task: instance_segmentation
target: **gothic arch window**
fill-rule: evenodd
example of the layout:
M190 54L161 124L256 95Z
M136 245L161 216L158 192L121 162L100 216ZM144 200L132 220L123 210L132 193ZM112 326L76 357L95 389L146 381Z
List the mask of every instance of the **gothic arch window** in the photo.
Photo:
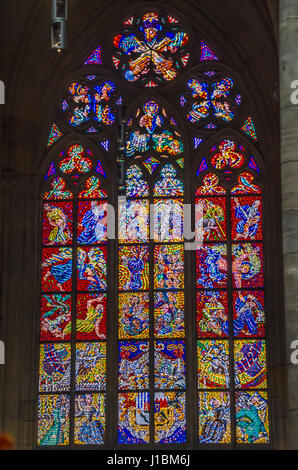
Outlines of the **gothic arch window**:
M263 205L265 173L258 147L261 130L255 127L255 119L248 94L244 90L240 76L221 60L220 54L179 14L157 8L143 8L125 15L121 32L111 25L63 88L53 112L46 145L47 170L42 189L42 233L38 423L37 440L38 446L98 446L102 448L151 448L174 445L190 448L204 448L210 444L231 447L243 444L263 445L270 443L267 356L266 286ZM194 218L196 240L186 240L183 232L184 204L190 204ZM110 203L118 215L117 240L108 239L107 216ZM125 123L125 143L119 147L119 115ZM187 250L185 242L192 244L195 249ZM125 173L124 186L118 179Z

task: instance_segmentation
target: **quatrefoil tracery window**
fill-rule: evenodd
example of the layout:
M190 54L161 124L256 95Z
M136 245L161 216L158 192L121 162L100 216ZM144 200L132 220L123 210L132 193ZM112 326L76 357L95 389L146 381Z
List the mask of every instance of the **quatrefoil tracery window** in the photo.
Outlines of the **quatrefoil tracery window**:
M223 66L219 58L203 40L193 45L191 32L177 16L158 10L146 10L127 17L121 34L115 34L110 57L104 57L105 43L95 49L75 76L67 84L50 130L47 147L52 158L44 181L42 246L38 446L110 445L108 435L122 445L143 445L264 444L269 443L265 305L263 262L263 213L261 159L254 145L258 138L247 100L241 86ZM119 206L119 237L116 245L107 239L107 202L116 204L115 192L117 168L117 130L118 108L125 101L130 104L126 117L126 202ZM204 240L193 252L184 251L183 224L183 205L192 191L196 233ZM133 86L148 92L133 102ZM163 95L163 86L171 96L171 106ZM179 76L180 93L174 86ZM112 377L118 375L117 391ZM109 415L118 407L117 417ZM109 401L118 394L111 408ZM149 234L150 225L154 227L153 236ZM110 260L118 258L116 267Z

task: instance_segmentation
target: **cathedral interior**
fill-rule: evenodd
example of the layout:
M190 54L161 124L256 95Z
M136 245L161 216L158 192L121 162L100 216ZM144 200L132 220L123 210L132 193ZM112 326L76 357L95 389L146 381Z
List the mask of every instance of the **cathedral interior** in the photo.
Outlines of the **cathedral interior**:
M152 449L298 449L298 372L295 351L298 341L298 100L291 99L298 83L298 0L170 0L142 2L130 0L46 0L1 0L0 81L5 84L5 103L0 105L1 192L0 257L1 282L0 339L4 355L0 364L0 433L11 437L13 449L28 450L41 448ZM201 208L203 216L195 226L203 230L203 246L195 250L185 248L182 237L172 229L164 236L162 217L153 220L154 234L149 237L149 204L169 214L181 214L183 204ZM118 236L108 239L105 221L109 206L117 207L132 232L128 244L120 222ZM121 209L118 196L127 197Z

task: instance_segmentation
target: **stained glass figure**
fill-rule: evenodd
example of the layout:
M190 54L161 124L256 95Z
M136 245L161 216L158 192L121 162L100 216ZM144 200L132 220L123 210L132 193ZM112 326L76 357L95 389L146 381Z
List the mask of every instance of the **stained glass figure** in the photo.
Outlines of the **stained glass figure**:
M197 328L198 336L203 338L220 337L227 337L229 334L228 305L227 292L223 291L210 291L201 291L197 292Z
M149 283L149 251L147 246L132 246L134 247L124 246L119 248L119 290L144 290L148 289Z
M121 341L119 344L119 390L145 390L149 388L149 343L142 341Z
M231 210L232 232L232 240L262 240L262 202L261 198L253 196L246 196L248 197L231 198Z
M155 337L160 338L183 338L185 333L184 328L184 293L180 291L176 292L169 291L169 292L161 291L163 292L155 292L154 297L154 318L155 316L154 329Z
M52 182L49 190L45 192L44 197L45 200L58 200L71 199L72 197L72 192L66 189L66 183L64 179L60 177L55 177Z
M161 175L161 179L155 183L154 192L154 196L180 196L184 193L182 181L176 178L177 170L170 164L166 164L160 171Z
M40 345L40 356L39 379L39 392L64 392L69 391L70 385L70 344L66 343L48 343Z
M87 245L105 242L107 241L107 206L106 202L102 201L93 201L89 202L78 202L78 223L77 240L78 244L83 245Z
M46 395L40 395L38 403L38 432L37 443L41 446L48 446L69 445L69 396L63 394L57 395L52 395L48 394Z
M185 393L181 392L157 392L155 395L155 409L154 413L155 419L154 418L155 426L155 442L160 444L185 443L186 441L186 424L185 401Z
M149 293L124 293L119 295L119 339L143 339L149 336Z
M236 388L242 388L246 389L251 388L266 388L267 384L266 369L266 348L265 341L259 340L238 340L234 342L234 351L235 383Z
M233 285L237 288L248 288L262 287L264 283L263 276L263 249L261 244L234 244L232 247L232 252L233 262L232 266L233 276Z
M85 343L77 343L76 348L76 391L96 391L105 390L106 384L106 343L94 343L89 342Z
M185 346L184 341L172 341L169 340L165 341L159 341L155 342L155 387L158 389L181 389L185 388Z
M262 391L258 392L254 390L249 392L236 392L236 425L237 441L238 443L255 444L269 443L269 431L268 408L268 402L267 393Z
M139 118L140 110L136 113L136 124L138 125L138 129L132 132L128 137L126 149L126 154L131 157L139 158L139 154L143 154L150 149L158 153L163 157L175 156L181 154L183 151L183 144L179 133L163 127L165 118L159 105L156 101L150 100L143 104L143 114Z
M68 202L57 202L53 203L43 203L43 245L70 245L72 242L72 203Z
M199 442L203 444L227 444L231 442L231 429L230 406L230 397L228 393L222 392L199 392Z
M94 199L107 198L107 192L101 188L101 184L100 179L93 176L92 176L86 180L85 184L85 188L79 193L78 197L82 199Z
M255 336L259 336L261 337L265 335L265 323L264 300L264 293L261 291L238 291L233 293L233 322L234 336L246 337Z
M227 248L225 244L207 244L197 249L197 287L202 288L210 289L222 287L223 288L227 286Z
M75 400L74 436L74 443L79 444L90 445L103 444L105 436L105 398L104 394L82 394L80 395L76 395Z
M118 419L118 443L123 444L134 444L149 443L149 392L140 392L138 393L123 393L119 394L118 403L119 416Z
M84 247L77 249L77 286L79 291L92 291L105 290L107 286L106 275L107 274L106 257L107 252L105 247Z
M67 292L71 291L72 285L72 248L44 248L42 254L42 290L45 292L56 292L63 291Z
M210 389L214 388L218 389L229 388L230 381L229 370L229 346L228 341L212 340L199 340L197 352L198 356L198 378L199 388L204 389Z
M196 199L195 213L196 217L195 221L196 225L197 239L207 241L221 241L226 240L226 198L214 197L212 198L206 198Z
M138 243L147 242L149 238L149 200L138 200L128 200L124 203L119 205L119 243Z
M124 29L123 34L117 35L114 39L115 57L113 57L113 61L116 68L121 68L124 74L125 79L131 82L138 82L146 86L150 86L151 81L155 86L163 81L167 82L173 80L177 75L180 68L185 65L185 58L188 42L188 36L185 32L181 31L179 26L172 24L167 17L160 15L156 12L146 12L142 18L138 17L132 19L132 24L124 23Z
M76 336L77 340L86 340L90 341L95 340L106 340L106 294L83 294L79 293L77 296L77 303Z
M40 337L41 341L53 341L70 340L71 334L71 295L63 294L45 294L41 296L41 308L40 331Z
M156 245L154 248L154 287L157 289L179 289L184 287L184 254L183 245Z

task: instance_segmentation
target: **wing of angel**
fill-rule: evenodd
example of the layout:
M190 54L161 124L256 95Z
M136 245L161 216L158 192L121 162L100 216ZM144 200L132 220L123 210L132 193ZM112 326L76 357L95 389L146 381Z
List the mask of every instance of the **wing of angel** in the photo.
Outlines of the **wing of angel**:
M95 247L89 251L89 258L90 262L96 269L96 271L100 271L104 273L105 275L106 271L106 261L104 253L99 249L99 248Z
M67 260L71 259L72 255L72 249L70 248L61 248L58 253L54 253L51 257L43 261L42 266L45 267L60 263Z
M121 39L121 40L118 47L123 50L127 55L131 52L138 52L141 47L143 47L143 43L139 40L137 38L134 34L132 34Z

